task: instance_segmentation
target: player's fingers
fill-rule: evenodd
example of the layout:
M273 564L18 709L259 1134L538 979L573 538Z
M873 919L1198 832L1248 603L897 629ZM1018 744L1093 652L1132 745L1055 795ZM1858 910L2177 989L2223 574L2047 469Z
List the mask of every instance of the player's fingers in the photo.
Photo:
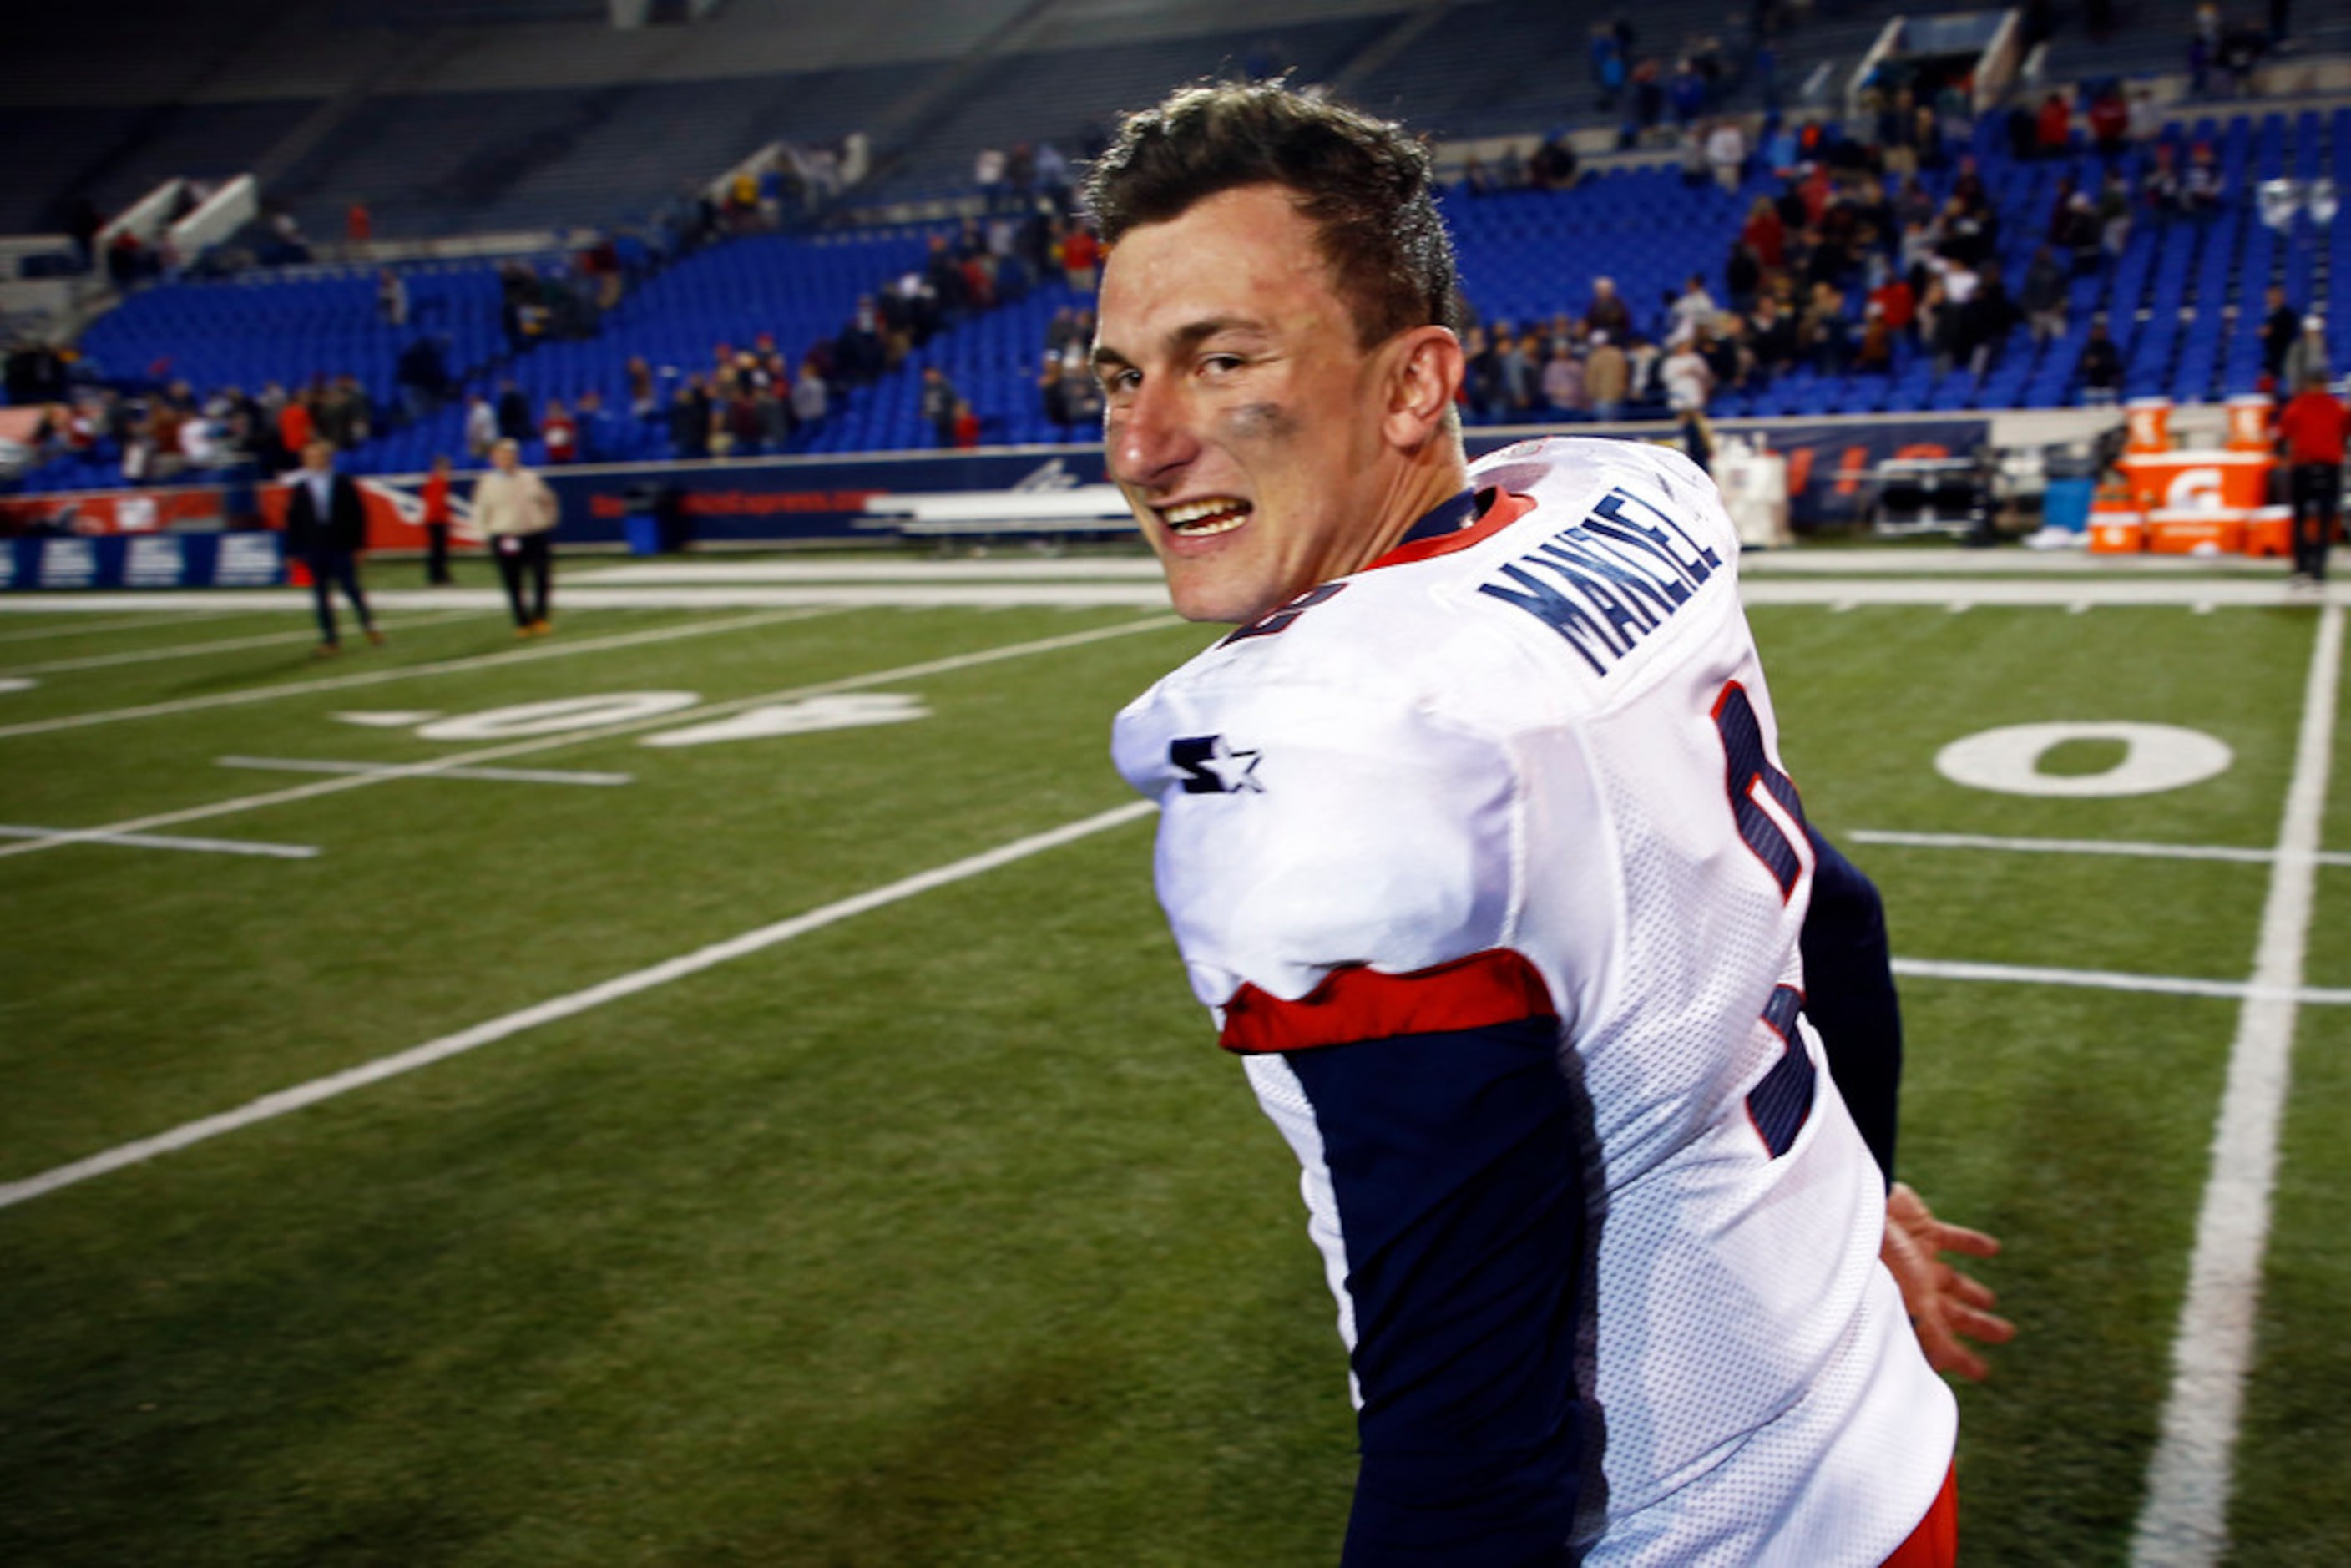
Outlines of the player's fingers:
M1949 1314L1949 1325L1959 1333L1987 1343L2007 1343L2014 1337L2015 1328L2012 1322L1997 1315L1964 1307L1955 1307Z
M1938 1329L1930 1333L1922 1323L1920 1336L1922 1345L1931 1367L1938 1372L1950 1374L1972 1382L1983 1382L1989 1376L1989 1367L1980 1357L1956 1339Z
M2000 1254L2001 1245L1997 1239L1980 1231L1937 1221L1935 1240L1938 1249L1959 1252L1977 1257L1991 1257Z
M1947 1293L1971 1307L1989 1308L1998 1304L1996 1292L1980 1281L1953 1270L1949 1276Z

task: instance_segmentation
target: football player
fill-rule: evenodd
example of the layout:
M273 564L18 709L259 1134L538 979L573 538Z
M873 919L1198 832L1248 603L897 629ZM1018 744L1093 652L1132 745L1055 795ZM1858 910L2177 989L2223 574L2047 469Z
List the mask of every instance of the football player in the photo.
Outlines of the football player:
M1983 1305L1933 1255L1961 1233L1897 1211L1809 1023L1799 937L1824 863L1779 757L1771 699L1736 594L1737 538L1710 482L1677 455L1622 441L1532 441L1468 465L1454 409L1463 372L1452 253L1434 205L1426 150L1400 128L1276 84L1188 89L1129 119L1090 177L1090 205L1109 245L1093 359L1105 392L1106 454L1183 614L1238 629L1127 707L1114 730L1121 771L1162 807L1156 883L1194 988L1301 1166L1303 1196L1350 1353L1361 1449L1347 1563L1938 1564L1955 1551L1954 1404L1911 1330L1889 1259L1909 1264L1910 1311L1949 1331Z

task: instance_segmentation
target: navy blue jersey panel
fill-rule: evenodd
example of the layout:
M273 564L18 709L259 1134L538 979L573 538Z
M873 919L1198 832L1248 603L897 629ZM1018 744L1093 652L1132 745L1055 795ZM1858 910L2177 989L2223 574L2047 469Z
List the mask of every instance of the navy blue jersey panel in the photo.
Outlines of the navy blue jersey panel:
M1887 1182L1893 1179L1903 1049L1902 1024L1880 894L1873 882L1825 838L1807 826L1815 862L1813 894L1799 943L1806 975L1804 1011L1821 1037L1830 1072Z
M1353 1366L1364 1403L1358 1417L1363 1458L1345 1559L1351 1568L1402 1563L1496 1564L1555 1561L1569 1534L1576 1498L1580 1414L1572 1365L1584 1223L1578 1108L1556 1061L1556 1025L1541 1018L1472 1030L1380 1040L1295 1053L1288 1059L1313 1108L1339 1207L1358 1336Z

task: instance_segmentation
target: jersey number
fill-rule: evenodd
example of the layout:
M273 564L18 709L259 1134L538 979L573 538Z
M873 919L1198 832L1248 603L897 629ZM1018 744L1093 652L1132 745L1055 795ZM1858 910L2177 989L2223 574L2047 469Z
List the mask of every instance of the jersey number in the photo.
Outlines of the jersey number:
M1740 836L1777 883L1783 904L1792 897L1803 871L1802 854L1776 818L1761 804L1760 795L1768 794L1802 830L1805 821L1799 795L1792 780L1768 759L1759 719L1743 688L1736 682L1726 684L1712 713L1726 752L1726 794ZM1796 1026L1803 999L1801 993L1784 985L1776 988L1761 1017L1783 1042L1782 1056L1745 1098L1750 1121L1773 1159L1787 1153L1804 1125L1814 1100L1815 1069L1802 1046Z

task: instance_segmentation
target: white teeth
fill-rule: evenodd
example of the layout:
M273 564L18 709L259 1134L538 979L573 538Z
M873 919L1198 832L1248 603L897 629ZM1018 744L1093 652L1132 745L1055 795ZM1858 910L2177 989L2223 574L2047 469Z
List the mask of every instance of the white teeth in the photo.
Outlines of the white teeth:
M1249 509L1248 503L1228 497L1214 497L1162 509L1162 515L1170 528L1194 537L1217 534L1237 528L1245 521Z

